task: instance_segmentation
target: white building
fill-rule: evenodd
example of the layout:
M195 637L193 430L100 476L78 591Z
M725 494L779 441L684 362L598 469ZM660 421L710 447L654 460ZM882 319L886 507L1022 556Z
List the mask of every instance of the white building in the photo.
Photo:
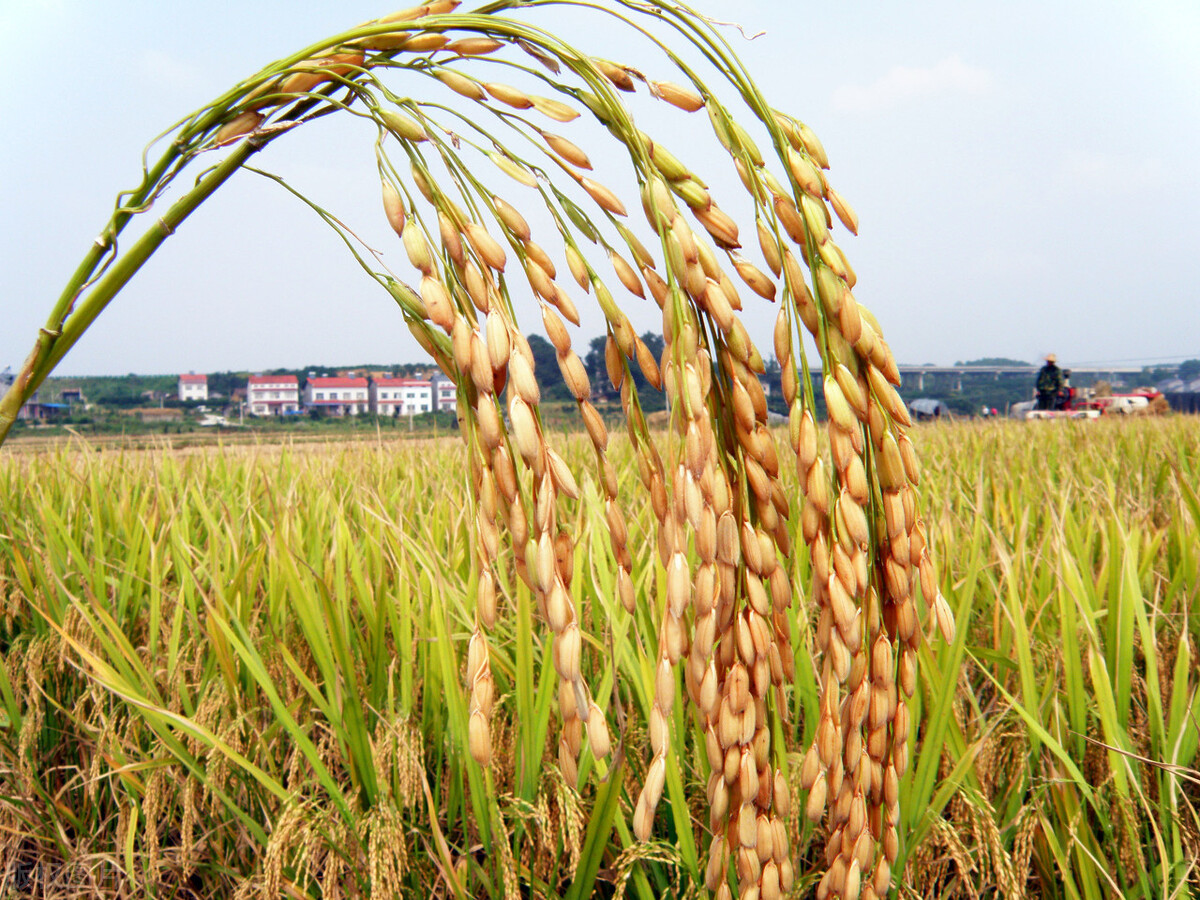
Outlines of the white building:
M307 381L305 392L305 405L311 409L319 409L330 415L354 415L369 412L368 382L366 378L354 377L310 377Z
M454 381L439 371L432 376L431 385L434 405L433 409L455 411L457 401L457 388Z
M178 398L180 402L195 401L208 401L207 375L190 373L180 375L178 381Z
M428 380L409 378L380 378L373 380L370 389L370 410L379 416L411 415L429 412L433 409L432 383Z
M293 414L299 411L299 389L297 377L289 375L253 375L248 380L246 401L248 413L257 416Z

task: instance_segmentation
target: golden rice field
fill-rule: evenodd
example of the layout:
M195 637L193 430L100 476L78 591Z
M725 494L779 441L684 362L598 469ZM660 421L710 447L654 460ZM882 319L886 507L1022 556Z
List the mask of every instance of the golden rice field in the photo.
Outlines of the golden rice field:
M644 724L656 690L652 636L666 581L654 551L654 517L627 444L609 448L627 507L637 604L631 616L617 599L612 552L586 436L556 439L580 480L580 501L564 500L560 519L577 534L572 585L586 641L581 666L610 727L613 753L596 760L584 741L576 784L558 768L557 680L546 627L521 581L502 577L501 614L490 637L495 694L491 769L481 769L468 752L467 642L473 628L471 489L462 445L455 440L189 449L6 448L0 462L0 897L691 897L703 895L708 759L692 709L675 703L673 730L679 737L649 843L634 839L631 820L651 754ZM899 897L1179 897L1200 891L1200 675L1196 647L1200 634L1200 421L1178 417L1092 423L971 423L916 428L927 523L943 564L942 588L958 619L957 640L934 656L923 648L910 740L912 764L900 783ZM811 660L814 621L794 609L795 686L785 690L792 798L787 818L796 896L811 896L826 865L824 835L806 819L797 770L815 723L818 679ZM793 540L793 581L809 583L804 540Z

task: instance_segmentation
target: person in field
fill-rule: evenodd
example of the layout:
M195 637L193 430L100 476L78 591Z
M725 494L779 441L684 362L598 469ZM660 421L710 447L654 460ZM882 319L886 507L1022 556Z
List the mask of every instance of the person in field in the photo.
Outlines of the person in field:
M1065 381L1062 370L1057 367L1056 355L1052 353L1046 356L1045 363L1038 373L1036 384L1036 410L1054 410L1059 393L1063 386Z
M1074 408L1073 403L1075 396L1075 388L1070 384L1071 370L1067 369L1063 371L1062 385L1056 398L1055 409L1062 410L1070 410Z

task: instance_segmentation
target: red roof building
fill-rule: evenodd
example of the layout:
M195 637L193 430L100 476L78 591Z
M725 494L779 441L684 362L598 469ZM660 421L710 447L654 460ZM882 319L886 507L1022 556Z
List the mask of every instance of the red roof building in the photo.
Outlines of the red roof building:
M434 409L439 410L455 411L457 403L457 387L454 381L440 371L436 371L431 378L431 383L433 395Z
M207 375L203 374L188 373L179 375L177 396L180 401L206 401L208 397Z
M299 389L297 377L290 375L251 375L248 380L246 392L247 411L254 416L293 414L299 412Z
M409 415L429 412L433 409L432 386L429 380L413 378L377 378L371 383L370 394L371 411L380 416Z
M353 415L369 412L368 380L364 378L354 377L310 377L307 381L305 392L305 405L312 409L320 409L329 414L336 415Z

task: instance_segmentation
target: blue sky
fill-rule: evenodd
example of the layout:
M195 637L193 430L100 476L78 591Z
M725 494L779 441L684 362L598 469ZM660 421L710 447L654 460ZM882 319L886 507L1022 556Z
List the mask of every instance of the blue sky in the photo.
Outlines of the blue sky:
M1200 6L1191 2L831 3L710 1L701 8L718 20L738 20L752 41L730 28L726 34L772 102L809 123L822 138L831 160L830 182L855 205L861 220L860 236L836 235L860 277L855 296L876 313L899 361L948 363L989 354L1032 360L1053 350L1065 364L1200 358L1200 165ZM0 35L6 36L7 89L0 97L0 368L21 363L60 288L102 225L119 190L136 185L142 148L152 137L263 65L346 27L391 10L378 2L198 3L89 0L0 0ZM422 357L389 297L361 273L328 229L287 194L259 177L242 172L186 223L112 305L60 366L60 374L124 374L416 361ZM287 135L256 160L338 215L395 264L403 263L403 251L382 220L371 130L331 119ZM736 213L741 189L703 122L632 97L630 107L646 129L709 181L718 202ZM537 9L522 14L593 53L638 66L655 78L674 78L665 60L576 9ZM747 323L765 353L770 346L771 309L747 296ZM579 121L555 128L603 160L603 133ZM619 167L604 160L596 167L635 210L636 195ZM653 304L630 299L627 307L639 331L660 326ZM601 319L575 294L584 315L579 343L601 332ZM496 174L492 186L515 205L525 200L518 185ZM542 328L532 306L520 313L529 332ZM557 243L534 218L535 236Z

